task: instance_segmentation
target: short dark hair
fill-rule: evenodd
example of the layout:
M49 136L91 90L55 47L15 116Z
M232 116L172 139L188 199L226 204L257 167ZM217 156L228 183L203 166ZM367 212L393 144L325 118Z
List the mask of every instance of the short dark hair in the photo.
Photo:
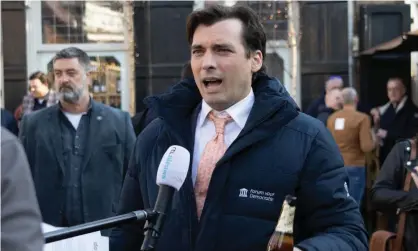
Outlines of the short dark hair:
M194 77L192 70L190 61L186 62L183 66L181 74L181 79L191 78L195 78Z
M29 80L32 80L39 79L42 84L46 85L50 84L48 83L48 79L46 75L45 73L44 75L44 73L40 71L36 71L31 74L30 73Z
M87 71L91 70L90 59L86 52L76 47L69 47L67 48L60 50L62 51L57 52L53 60L54 63L57 59L64 59L77 58L80 64L82 64L86 70Z
M261 51L264 60L266 56L266 34L263 26L255 11L248 7L243 5L235 5L231 7L215 4L203 9L197 10L191 13L188 18L186 27L187 39L190 46L192 43L193 37L196 30L199 25L209 26L221 21L228 19L239 19L243 25L243 44L247 51L247 57L249 57L251 53L257 50ZM258 72L265 71L264 63L262 67Z

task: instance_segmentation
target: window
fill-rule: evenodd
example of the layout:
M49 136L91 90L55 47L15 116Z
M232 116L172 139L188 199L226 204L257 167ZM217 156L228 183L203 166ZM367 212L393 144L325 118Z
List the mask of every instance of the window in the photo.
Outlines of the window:
M121 108L121 73L120 62L114 57L91 57L91 62L95 69L92 74L92 84L90 87L90 92L95 100L111 106L117 108Z
M287 10L287 1L248 1L247 3L252 9L256 11L260 18L266 32L267 40L287 40L288 36Z
M42 1L41 7L42 23L42 40L43 44L56 44L79 43L124 43L123 14L123 6L121 1Z
M206 0L204 2L204 6L208 6L216 4L221 4L229 6L238 5L246 5L253 9L259 16L266 32L267 40L288 40L288 32L287 9L287 1L240 1L228 0L222 1Z

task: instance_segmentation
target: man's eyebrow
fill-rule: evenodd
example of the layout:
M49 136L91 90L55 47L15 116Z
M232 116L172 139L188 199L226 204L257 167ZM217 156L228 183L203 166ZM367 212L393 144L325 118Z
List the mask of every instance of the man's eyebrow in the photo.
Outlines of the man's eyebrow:
M217 48L232 48L234 47L230 44L226 43L219 43L221 44L216 44L212 47Z
M70 68L66 69L54 69L54 71L75 71L77 70L73 68Z
M232 45L228 43L219 43L214 45L213 44L212 48L233 48L233 45ZM202 49L203 47L203 46L199 44L194 44L196 45L192 45L191 47L192 51L194 49Z
M191 47L192 51L194 49L201 49L204 47L202 45L198 44L194 45L192 45Z

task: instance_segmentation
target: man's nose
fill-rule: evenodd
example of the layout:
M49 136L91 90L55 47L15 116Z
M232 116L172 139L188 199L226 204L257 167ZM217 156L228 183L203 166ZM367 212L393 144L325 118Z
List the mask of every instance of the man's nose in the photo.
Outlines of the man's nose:
M69 79L67 75L66 76L65 74L57 78L58 82L60 83L64 83L68 82Z
M215 69L216 67L216 61L214 56L213 53L209 52L208 52L203 56L202 67L204 70Z

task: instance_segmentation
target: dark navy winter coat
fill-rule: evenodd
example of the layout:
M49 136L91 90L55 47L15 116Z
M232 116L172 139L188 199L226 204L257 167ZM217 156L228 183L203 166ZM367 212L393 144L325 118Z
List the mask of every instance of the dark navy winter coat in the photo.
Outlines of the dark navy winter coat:
M297 246L303 250L350 251L368 251L368 240L363 221L356 202L348 196L344 184L348 179L339 150L328 131L320 121L299 112L293 101L279 82L264 75L258 75L253 84L255 102L245 127L218 163L212 177L201 219L197 220L192 180L189 172L187 179L180 191L175 193L172 208L165 225L156 250L163 251L265 251L278 219L284 197L288 194L295 194L298 199L295 219L294 236ZM170 93L155 97L148 98L147 103L157 109L159 116L145 128L138 138L130 167L125 180L120 203L121 207L119 213L124 213L139 209L154 207L159 187L155 183L158 165L167 148L172 145L182 145L193 154L194 133L197 115L200 109L201 97L193 81L182 81ZM139 251L142 243L143 223L114 229L110 243L112 251ZM247 197L240 196L240 189L247 189Z

